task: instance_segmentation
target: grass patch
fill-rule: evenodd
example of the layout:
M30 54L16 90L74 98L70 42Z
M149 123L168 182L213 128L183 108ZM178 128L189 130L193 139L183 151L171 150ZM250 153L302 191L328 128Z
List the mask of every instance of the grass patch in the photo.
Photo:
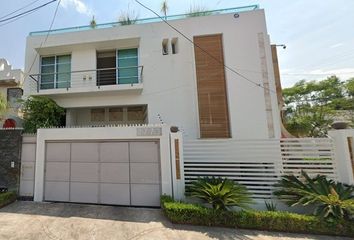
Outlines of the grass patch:
M16 197L16 193L12 192L7 192L3 193L0 193L0 208L1 208L15 201L16 201L17 195Z
M211 226L252 229L283 232L302 233L319 234L345 236L354 237L354 222L348 221L326 222L315 216L297 214L288 212L278 211L257 211L253 210L247 211L226 211L216 210L199 205L173 201L175 200L168 196L161 196L161 205L164 213L171 222L179 224L185 224Z

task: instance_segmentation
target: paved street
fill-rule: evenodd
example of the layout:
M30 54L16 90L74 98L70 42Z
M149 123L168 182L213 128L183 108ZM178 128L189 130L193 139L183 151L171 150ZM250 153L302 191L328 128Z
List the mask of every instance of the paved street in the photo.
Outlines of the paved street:
M112 239L123 240L158 240L162 239L183 240L203 240L216 239L229 240L233 239L248 240L256 240L260 239L269 240L287 239L291 240L300 239L347 239L322 236L313 236L293 234L273 233L268 232L222 228L179 225L172 224L164 217L159 209L134 208L90 205L55 203L45 203L23 202L19 201L0 210L0 240L11 240L15 239L38 240L46 239L61 240L108 240Z

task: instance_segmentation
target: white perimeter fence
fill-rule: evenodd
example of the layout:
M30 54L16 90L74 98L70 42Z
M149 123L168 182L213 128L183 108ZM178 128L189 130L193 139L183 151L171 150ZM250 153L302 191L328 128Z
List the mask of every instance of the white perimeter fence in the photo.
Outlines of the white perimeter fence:
M336 180L338 176L335 159L334 146L332 139L328 138L301 138L303 139L253 140L196 140L184 141L184 172L186 185L199 177L207 176L226 177L246 186L253 195L254 199L267 199L272 197L273 186L280 178L283 174L293 174L297 175L303 170L312 175L322 174Z

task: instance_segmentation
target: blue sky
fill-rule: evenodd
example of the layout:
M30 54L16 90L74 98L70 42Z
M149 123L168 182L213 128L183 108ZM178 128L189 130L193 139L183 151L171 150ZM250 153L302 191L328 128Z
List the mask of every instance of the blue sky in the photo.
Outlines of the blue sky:
M295 82L302 79L312 80L317 79L322 79L331 74L337 74L343 81L354 76L354 16L352 12L354 8L354 0L261 0L257 1L243 0L168 0L169 8L168 14L176 14L185 13L192 4L203 5L209 10L255 4L259 4L266 12L267 24L272 43L287 44L287 49L278 49L283 87L290 86ZM62 0L53 28L69 27L88 24L94 14L98 24L99 23L116 21L122 10L130 9L135 11L141 18L154 16L152 14L138 5L132 0ZM25 42L28 32L48 29L53 15L56 3L55 3L12 23L0 27L0 58L6 58L14 68L23 68L24 64ZM0 0L0 17L29 3L34 0ZM159 11L162 0L139 0L155 10ZM34 6L47 2L49 0L39 0Z

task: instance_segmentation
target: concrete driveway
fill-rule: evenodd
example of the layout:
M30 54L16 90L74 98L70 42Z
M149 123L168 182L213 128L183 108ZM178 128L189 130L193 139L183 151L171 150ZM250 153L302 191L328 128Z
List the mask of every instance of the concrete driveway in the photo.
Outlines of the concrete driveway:
M12 204L4 208L0 209L0 239L8 240L12 239L31 240L53 239L54 240L108 240L112 239L119 240L145 240L149 239L154 240L166 239L179 240L195 240L220 239L225 240L238 239L243 240L262 239L266 240L285 239L346 239L332 237L274 233L266 232L223 228L180 225L171 224L162 214L159 209L153 209L87 205L63 203L45 203L23 202L19 201Z

